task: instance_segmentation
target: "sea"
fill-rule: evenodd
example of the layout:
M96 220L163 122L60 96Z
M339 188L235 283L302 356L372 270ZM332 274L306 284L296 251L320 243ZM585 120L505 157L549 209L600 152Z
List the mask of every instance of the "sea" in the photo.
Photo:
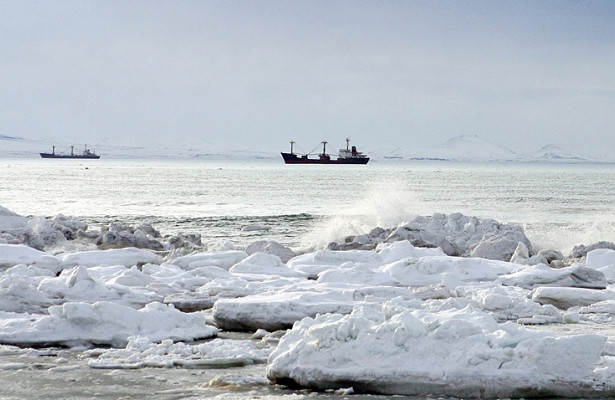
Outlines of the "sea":
M98 229L115 221L135 226L148 221L163 235L198 232L206 249L213 250L227 244L243 247L257 240L272 240L299 251L325 247L329 242L343 240L346 236L366 233L375 227L394 227L419 215L459 213L523 226L535 249L550 248L568 254L575 245L615 240L615 164L557 164L469 163L386 160L372 161L367 165L285 165L281 160L221 161L191 160L102 160L0 159L0 205L23 216L52 218L61 214L85 221L91 229Z
M0 205L22 216L52 218L61 214L85 221L91 229L98 229L116 221L135 226L147 221L164 235L197 232L208 251L230 244L239 248L258 240L274 240L297 251L322 248L347 236L366 233L375 227L394 227L419 215L459 213L523 226L535 249L546 248L560 250L567 256L575 245L615 240L615 165L582 164L556 164L466 163L389 160L373 161L366 165L284 165L281 160L218 161L206 160L125 160L100 158L95 160L0 159ZM299 398L338 399L345 396L335 393L315 393L272 386L264 382L265 365L192 370L180 369L96 370L89 368L81 352L68 349L33 349L31 353L11 356L0 349L3 366L26 362L39 367L12 371L5 368L0 375L0 398L199 399L203 398L246 399L250 398L273 399ZM45 372L46 359L64 359L64 372ZM383 399L387 396L352 396L353 399ZM227 333L230 337L245 338L244 334Z

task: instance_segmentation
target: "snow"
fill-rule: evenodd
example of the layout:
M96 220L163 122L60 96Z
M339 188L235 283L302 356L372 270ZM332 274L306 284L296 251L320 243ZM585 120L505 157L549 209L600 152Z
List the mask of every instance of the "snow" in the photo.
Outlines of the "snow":
M274 242L255 242L245 249L227 248L211 251L191 247L160 250L132 247L78 251L57 252L58 246L33 248L30 234L19 236L35 225L40 236L49 238L63 230L64 241L78 230L88 232L78 221L58 216L52 224L22 217L0 208L0 232L17 243L0 243L0 351L11 351L12 346L66 346L83 349L91 368L106 369L224 367L266 363L269 382L347 393L371 393L468 397L530 397L534 396L609 397L615 395L615 331L611 328L615 320L615 250L593 246L581 258L547 249L535 254L522 229L458 214L428 216L365 236L357 244L371 248L344 250L322 249L299 254ZM256 332L251 339L219 337L223 331ZM451 255L436 246L428 248L418 245L430 238L460 254ZM485 244L505 243L504 247L495 246L478 258L475 250ZM88 248L101 236L79 237ZM24 368L24 364L14 363L0 367L7 370ZM150 238L158 236L150 226Z
M204 266L215 266L223 268L227 270L240 261L249 256L245 251L232 250L228 250L224 251L202 253L198 253L185 256L179 257L174 260L174 264L184 269L193 269Z
M141 336L129 337L126 347L121 349L95 350L90 351L89 354L97 357L88 363L92 368L107 369L129 369L149 367L161 368L180 367L211 367L220 366L224 367L246 365L257 363L265 363L272 349L268 348L262 349L257 348L251 340L233 340L215 339L206 343L192 344L178 342L168 339L156 342L147 337Z
M122 249L115 249L96 251L79 252L65 255L60 258L63 266L67 267L80 265L81 266L91 266L89 267L104 265L122 265L129 266L148 263L161 263L162 257L150 251L136 248L126 248Z
M349 315L330 314L302 320L284 337L269 358L268 375L272 381L288 383L292 381L300 385L321 389L343 382L352 385L355 390L392 394L424 395L435 392L458 397L509 397L530 396L540 390L565 393L568 387L578 383L592 383L594 369L607 338L599 335L580 335L560 338L544 332L531 332L511 323L498 324L491 315L471 306L439 312L426 312L418 302L395 299L382 304L357 305Z
M175 310L173 306L156 303L151 303L138 310L112 302L98 301L92 304L80 302L67 302L61 305L48 307L48 315L38 314L2 313L0 317L0 342L11 344L57 344L74 346L86 344L105 344L124 347L131 336L143 336L155 341L170 339L187 341L215 336L217 328L207 325L204 316L198 313L188 314Z
M60 268L60 261L54 256L27 246L14 244L0 244L0 267L11 267L20 264L26 264L28 265L51 270L55 272Z
M321 313L348 313L352 308L354 301L352 292L332 290L323 292L297 291L247 296L235 299L221 299L216 302L213 309L214 313L214 319L217 325L224 329L231 330L250 330L254 331L259 328L270 330L279 330L289 328L298 320Z

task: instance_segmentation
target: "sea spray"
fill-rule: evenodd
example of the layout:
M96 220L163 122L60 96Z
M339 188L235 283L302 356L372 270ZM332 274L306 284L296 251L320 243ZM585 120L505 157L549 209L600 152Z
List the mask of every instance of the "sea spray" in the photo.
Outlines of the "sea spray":
M300 239L303 248L322 248L331 242L342 241L346 236L366 234L376 227L393 227L413 219L416 215L415 211L418 201L415 194L405 189L397 183L381 182L376 184L361 198L347 205L339 205L339 210L328 210L328 216L313 224L312 228Z
M601 241L606 241L615 243L615 226L614 217L610 215L604 217L604 220L591 220L591 216L588 215L586 220L582 223L542 221L524 223L523 226L528 237L534 246L535 251L543 249L556 249L562 251L565 255L569 255L573 248L581 244L587 245Z

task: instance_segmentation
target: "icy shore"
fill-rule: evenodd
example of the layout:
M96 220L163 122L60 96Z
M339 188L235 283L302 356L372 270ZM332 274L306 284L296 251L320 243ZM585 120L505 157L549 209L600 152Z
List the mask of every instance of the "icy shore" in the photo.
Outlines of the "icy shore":
M603 243L578 246L568 257L555 250L535 251L521 228L457 214L420 217L396 227L375 228L369 234L351 237L320 250L300 254L277 243L261 241L244 248L225 247L214 251L203 250L198 235L161 236L150 224L132 228L118 224L93 232L82 222L60 215L53 219L25 218L0 207L0 336L0 344L7 346L61 346L89 348L90 368L126 369L237 365L267 362L267 376L271 382L320 390L352 388L355 392L468 397L530 397L534 396L607 397L615 395L615 332L609 328L615 320L615 244ZM255 332L251 341L216 338L220 330Z

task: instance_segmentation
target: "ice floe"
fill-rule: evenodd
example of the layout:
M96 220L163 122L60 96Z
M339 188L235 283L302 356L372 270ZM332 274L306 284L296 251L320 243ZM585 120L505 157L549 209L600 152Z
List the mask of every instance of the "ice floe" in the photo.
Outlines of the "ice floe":
M511 323L498 324L488 313L470 306L437 312L423 310L419 301L403 301L395 299L384 303L357 305L349 315L330 314L302 320L284 337L269 358L267 373L272 382L322 389L334 387L351 387L356 391L389 394L424 395L436 393L449 396L483 398L512 397L567 396L606 388L606 393L612 393L614 387L606 381L596 386L600 373L594 372L607 338L599 335L579 335L562 337L544 332L533 332Z
M415 395L447 395L459 397L529 397L534 396L609 397L615 394L615 330L610 328L615 321L615 251L609 242L576 247L568 257L551 248L535 251L520 227L457 214L420 217L396 227L380 228L321 249L295 251L271 241L257 241L242 249L229 244L212 252L202 247L198 235L182 234L165 238L149 224L130 227L117 222L99 231L90 231L85 223L60 215L52 219L26 218L0 208L0 346L87 346L91 368L197 367L267 363L267 375L272 382L347 393L360 392ZM220 330L257 332L250 340L217 338Z

